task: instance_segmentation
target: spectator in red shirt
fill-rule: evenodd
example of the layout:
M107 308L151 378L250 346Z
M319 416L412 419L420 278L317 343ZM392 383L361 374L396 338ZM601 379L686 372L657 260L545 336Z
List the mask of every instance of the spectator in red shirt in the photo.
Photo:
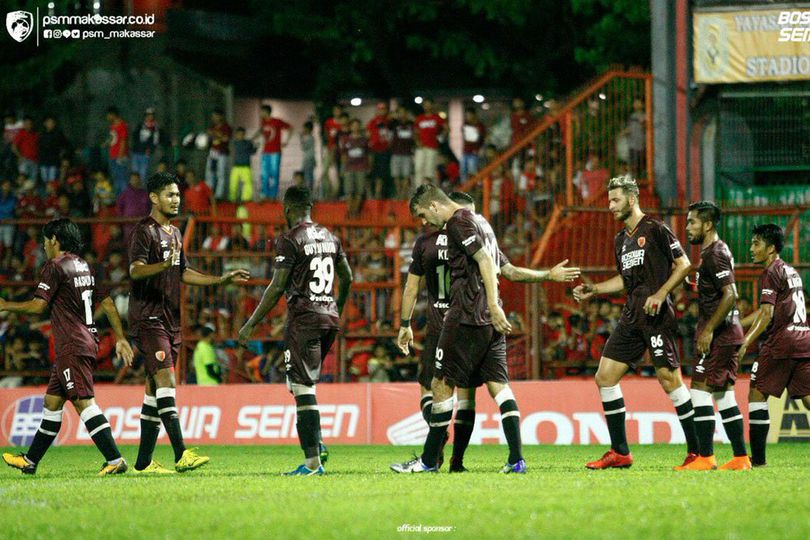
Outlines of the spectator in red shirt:
M339 162L338 141L341 129L340 118L343 113L343 107L337 103L332 109L332 116L325 121L323 125L322 136L325 144L323 158L323 168L321 176L321 196L325 199L333 198L336 194L338 190L337 182L332 182L330 176L333 167L338 167ZM336 175L339 177L339 170Z
M610 172L600 164L599 156L595 153L591 152L588 157L585 167L581 175L581 183L580 187L582 194L583 200L587 200L591 199L607 188L607 184L610 177Z
M196 216L211 214L213 208L215 208L215 204L213 192L206 182L200 182L193 170L187 169L185 177L186 188L183 195L183 202L186 210Z
M411 188L411 178L413 170L414 124L406 107L398 106L397 115L390 125L390 130L392 135L391 148L391 168L390 172L396 185L398 199L408 199Z
M206 164L205 181L214 193L216 199L221 200L225 199L228 182L227 172L229 151L232 129L225 119L224 112L220 109L215 109L212 113L212 125L208 128L209 144L209 152Z
M22 129L17 132L14 139L13 148L18 160L18 171L26 176L35 182L38 178L39 160L39 134L34 131L33 122L31 116L24 116Z
M361 122L357 119L352 119L350 123L350 132L343 145L344 192L349 199L348 206L348 213L350 217L358 216L367 187L367 176L370 169L368 140L362 130Z
M128 181L129 165L128 161L129 151L129 131L127 125L121 117L117 107L109 107L106 114L106 118L110 125L109 137L104 145L108 147L108 159L110 177L111 177L116 195L121 194L126 187Z
M253 140L261 138L263 142L261 158L261 193L264 198L273 200L278 198L281 155L281 148L286 145L292 133L292 126L283 120L273 117L271 104L261 105L261 126L259 131L254 135Z
M528 135L534 121L530 112L526 110L524 99L517 97L512 100L512 111L510 117L510 122L512 133L511 145L515 145Z
M462 131L463 135L463 148L461 164L461 180L464 181L471 175L477 173L479 162L479 155L486 136L486 128L478 119L476 110L472 107L465 108L465 120Z
M446 123L442 117L434 112L434 101L425 97L422 103L424 113L415 118L416 148L414 159L415 171L414 180L416 185L426 182L435 183L438 157L439 137L447 135L448 131Z
M376 115L367 123L366 128L368 135L372 161L371 178L374 183L373 197L377 199L391 197L393 193L390 171L391 153L391 138L389 108L387 103L378 103L376 107Z

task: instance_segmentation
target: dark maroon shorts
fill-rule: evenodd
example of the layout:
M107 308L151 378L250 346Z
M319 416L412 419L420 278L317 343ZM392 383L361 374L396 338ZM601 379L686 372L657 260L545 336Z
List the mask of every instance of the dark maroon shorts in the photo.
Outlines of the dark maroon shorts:
M88 399L94 397L94 389L93 374L96 364L96 359L88 356L65 354L59 354L52 368L46 394L60 396L71 401L78 399Z
M426 334L423 343L423 348L420 359L419 371L417 379L419 383L422 387L430 389L434 373L435 354L438 342L439 336L437 335Z
M777 359L760 356L752 366L751 383L760 392L769 396L780 397L786 388L790 398L797 398L810 395L810 359Z
M700 382L714 388L726 387L735 383L738 369L738 351L741 345L717 345L713 342L708 354L702 355L698 362L695 366L692 378L693 382Z
M338 332L338 328L312 328L288 324L285 330L285 344L284 359L288 383L310 386L318 382L323 360L328 353Z
M506 352L506 340L504 335L496 331L492 325L483 326L453 325L444 324L435 353L434 376L447 382L454 387L475 388L487 382L509 383Z
M161 327L155 328L141 329L135 338L135 342L138 348L144 356L144 362L146 373L152 377L161 369L173 368L177 362L182 341L180 332L169 332Z
M614 331L610 336L603 349L602 356L617 361L627 364L634 369L642 358L645 350L649 350L653 365L657 368L662 367L677 369L680 365L677 343L677 325L673 312L669 311L659 314L656 318L648 317L642 313L637 316L637 322L631 324L621 320Z

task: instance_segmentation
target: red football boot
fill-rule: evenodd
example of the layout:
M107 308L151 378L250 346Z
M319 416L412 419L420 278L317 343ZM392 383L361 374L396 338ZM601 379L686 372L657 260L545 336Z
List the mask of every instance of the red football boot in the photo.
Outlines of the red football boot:
M629 468L633 462L632 454L622 455L612 449L607 452L598 460L587 463L586 467L590 469L625 468Z

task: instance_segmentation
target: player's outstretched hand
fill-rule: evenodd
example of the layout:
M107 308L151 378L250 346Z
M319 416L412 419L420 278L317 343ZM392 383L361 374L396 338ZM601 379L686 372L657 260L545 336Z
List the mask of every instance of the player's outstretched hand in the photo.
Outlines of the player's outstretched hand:
M248 270L242 269L236 269L226 273L221 276L221 283L224 285L234 282L240 284L245 282L250 278L250 274Z
M129 343L126 339L121 339L116 342L116 347L115 347L117 359L123 360L124 364L128 367L132 366L133 361L134 353Z
M398 347L405 356L409 355L409 347L413 342L413 332L411 327L400 326L397 342Z
M697 340L697 348L699 353L704 354L708 354L710 350L713 337L713 332L703 330Z
M556 282L569 282L573 281L579 277L581 273L580 268L576 267L568 267L564 266L569 262L569 259L565 259L549 270L549 279Z
M666 296L660 296L657 294L653 294L647 298L643 309L645 313L649 316L656 316L660 312L666 301Z
M595 292L595 288L591 285L586 283L582 283L573 289L573 293L574 299L578 302L582 302L587 300L594 296Z
M490 307L492 323L495 329L502 334L507 335L511 333L512 327L503 310L500 306Z
M254 326L245 323L240 330L238 334L238 343L240 347L246 348L248 341L252 335L254 330Z

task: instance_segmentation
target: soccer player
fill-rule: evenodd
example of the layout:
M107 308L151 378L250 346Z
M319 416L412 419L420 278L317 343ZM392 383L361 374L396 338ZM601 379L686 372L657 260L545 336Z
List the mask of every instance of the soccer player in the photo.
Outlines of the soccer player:
M696 350L701 355L692 378L691 395L694 411L695 428L699 443L699 457L684 467L676 467L677 470L709 470L717 468L713 445L715 429L715 416L712 398L716 401L726 433L731 443L734 457L719 468L725 470L751 470L751 464L745 445L743 420L735 398L734 385L738 368L737 352L743 340L743 331L735 304L738 297L735 283L734 260L728 247L718 236L717 228L721 215L720 209L713 202L701 201L689 205L686 230L689 243L701 246L701 261L697 276L699 315L696 332Z
M307 188L294 186L287 189L284 196L284 215L290 229L277 238L275 264L272 281L265 291L260 303L239 332L239 344L244 347L258 324L273 308L286 291L288 318L284 340L286 348L284 355L288 387L294 397L297 409L297 429L301 446L305 456L305 462L292 471L284 474L291 476L317 476L325 473L321 458L320 429L320 417L316 397L316 383L319 379L322 362L332 345L339 329L341 315L350 290L352 273L340 240L326 228L312 221L310 214L312 206L311 195ZM334 282L336 272L339 280L338 299L334 299Z
M116 354L128 365L132 363L133 352L125 337L118 312L112 299L102 293L87 263L77 255L82 249L81 234L76 224L66 218L49 221L43 228L43 245L48 260L42 269L39 283L32 299L25 302L11 302L0 299L0 310L33 315L41 315L50 307L56 354L44 400L43 419L28 452L15 455L3 453L5 463L25 474L34 474L40 461L60 431L65 401L71 401L92 439L106 460L97 476L125 473L128 467L115 444L109 423L94 399L93 370L96 364L98 338L94 320L94 304L99 302L116 336Z
M639 207L639 189L633 177L626 175L611 179L608 184L609 208L617 220L626 225L615 237L615 258L619 275L598 284L580 284L573 290L575 299L580 302L597 295L616 294L626 290L628 297L618 325L605 345L595 378L603 405L612 447L600 459L586 464L589 469L623 468L630 467L633 461L627 442L625 424L625 405L619 382L630 368L634 368L646 349L650 351L658 380L672 401L686 436L689 451L684 465L697 458L699 449L693 421L694 414L689 391L682 381L676 340L677 328L670 292L685 279L690 269L690 262L676 237L666 225L644 214Z
M801 399L806 407L810 408L810 328L807 324L806 309L802 280L796 270L784 262L779 256L784 244L784 231L776 224L763 224L754 228L750 250L754 263L763 265L764 269L760 279L760 306L753 323L746 334L739 352L739 358L744 358L746 351L760 335L765 335L757 359L752 368L749 396L749 438L751 446L751 460L754 467L766 465L766 443L770 424L767 397L780 397L786 388L791 399Z
M509 448L509 457L501 473L526 473L526 465L522 455L518 406L508 382L505 337L512 329L502 308L498 292L497 276L503 263L494 232L485 219L451 200L440 188L424 183L410 199L411 214L439 229L446 226L448 261L450 272L450 301L435 351L434 375L431 385L433 396L428 436L421 456L405 463L391 465L391 469L399 473L438 472L437 459L453 414L453 388L474 388L484 383L500 408L502 424Z
M206 275L187 267L180 230L169 221L178 215L180 203L179 180L173 173L155 173L146 183L152 207L150 214L138 223L132 232L129 245L130 276L132 280L129 308L129 330L144 357L146 374L145 394L141 414L141 439L135 469L135 473L164 474L172 472L151 459L162 421L174 451L176 472L183 472L195 469L208 463L209 459L185 447L177 411L174 367L177 360L181 344L180 315L180 283L199 286L224 285L233 282L242 283L249 278L249 272L243 269L232 270L220 276Z
M418 380L420 384L421 398L420 407L425 420L429 425L433 399L431 388L436 347L446 312L449 307L450 281L448 262L447 233L442 228L419 236L415 241L409 273L403 293L398 345L403 354L409 354L409 346L413 341L413 332L410 325L410 321L422 281L427 285L428 307L428 320L421 358ZM449 472L464 472L463 458L473 430L475 419L475 388L457 388L458 401L454 424L454 435L453 454L450 461ZM545 280L560 281L572 281L581 275L578 268L565 268L566 260L549 270L537 271L512 265L500 251L499 255L504 264L501 269L501 274L510 281L537 282ZM452 201L474 213L475 205L472 197L462 192L453 192L449 196ZM441 467L443 456L440 450L437 466Z

